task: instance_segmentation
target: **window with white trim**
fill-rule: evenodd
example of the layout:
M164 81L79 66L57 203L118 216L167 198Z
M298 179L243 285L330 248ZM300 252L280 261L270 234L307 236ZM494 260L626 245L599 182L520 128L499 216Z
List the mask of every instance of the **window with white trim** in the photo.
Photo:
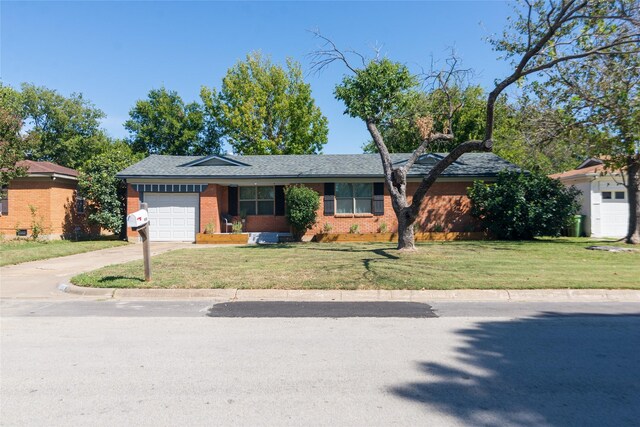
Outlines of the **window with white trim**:
M623 200L625 199L625 195L624 191L616 191L615 194L615 199L619 200Z
M241 216L248 215L274 215L275 190L273 186L253 186L249 187L239 187L239 211Z
M612 192L610 191L603 191L602 194L602 199L607 200L612 199Z
M349 214L372 213L373 183L335 183L336 214Z

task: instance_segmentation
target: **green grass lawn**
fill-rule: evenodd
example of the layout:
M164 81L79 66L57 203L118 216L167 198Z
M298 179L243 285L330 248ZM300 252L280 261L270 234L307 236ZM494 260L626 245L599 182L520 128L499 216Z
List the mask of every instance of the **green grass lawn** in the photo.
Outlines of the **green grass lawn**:
M124 245L125 241L109 240L81 241L77 242L63 240L45 241L12 240L0 242L0 266L8 265L69 255Z
M522 242L485 241L424 243L419 245L418 253L398 253L392 244L364 244L326 243L288 244L268 246L247 246L178 250L158 255L152 259L153 280L150 284L143 281L142 261L110 266L74 277L71 282L83 286L126 288L266 288L291 289L451 289L472 288L476 289L579 288L640 288L640 251L629 253L616 253L586 250L586 245L606 243L584 239L568 239L564 238Z

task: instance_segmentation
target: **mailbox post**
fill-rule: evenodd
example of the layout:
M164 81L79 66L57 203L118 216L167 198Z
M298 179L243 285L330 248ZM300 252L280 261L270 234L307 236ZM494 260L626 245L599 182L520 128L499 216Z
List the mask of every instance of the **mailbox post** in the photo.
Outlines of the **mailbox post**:
M127 225L139 233L142 239L143 249L144 270L145 280L147 282L151 281L150 251L149 234L148 206L147 203L141 203L140 205L141 209L127 216Z

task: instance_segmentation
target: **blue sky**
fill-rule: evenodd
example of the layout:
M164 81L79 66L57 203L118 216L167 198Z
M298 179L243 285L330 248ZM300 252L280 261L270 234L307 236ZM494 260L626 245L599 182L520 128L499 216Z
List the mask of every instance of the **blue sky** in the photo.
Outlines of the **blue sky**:
M508 74L508 66L484 39L501 31L511 10L509 3L496 1L452 2L143 2L88 1L58 2L12 2L3 0L0 4L0 77L3 83L17 87L22 81L57 89L63 95L81 92L108 115L102 125L114 137L124 137L128 135L122 125L136 100L144 98L150 89L162 86L175 90L187 101L197 100L201 85L219 87L225 72L249 52L259 50L281 64L288 56L298 61L306 71L309 67L308 53L319 47L319 42L307 30L318 29L342 47L372 55L372 46L382 46L381 53L395 60L403 62L416 71L429 66L432 55L435 59L445 58L450 47L455 47L465 66L476 70L475 82L489 88L495 79ZM343 115L344 106L333 97L333 89L347 70L337 64L319 75L309 74L305 79L311 84L316 101L330 122L329 142L324 149L324 153L358 153L368 138L364 123Z

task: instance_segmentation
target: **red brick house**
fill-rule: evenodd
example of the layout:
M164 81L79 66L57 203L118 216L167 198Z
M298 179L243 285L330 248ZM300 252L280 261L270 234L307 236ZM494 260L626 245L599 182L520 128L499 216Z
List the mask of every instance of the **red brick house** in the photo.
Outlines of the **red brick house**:
M84 215L84 200L77 196L78 171L48 162L39 162L27 160L18 164L26 169L26 176L21 177L11 180L7 187L2 189L2 194L0 202L0 233L9 239L17 236L30 236L33 219L30 206L35 209L34 219L43 226L42 238L59 239L65 237L75 237L76 233L90 233Z
M245 217L244 232L289 232L290 228L285 217L284 185L303 184L317 191L321 200L317 225L306 236L320 232L327 223L331 225L333 232L348 232L352 224L358 224L360 233L376 233L384 222L390 232L398 229L389 194L385 188L380 157L376 154L336 155L212 156L201 157L153 155L120 172L117 176L127 181L127 213L138 210L141 202L149 203L150 239L157 241L194 241L196 233L204 231L208 224L212 224L217 232L228 232L223 217ZM514 165L491 153L472 153L464 155L447 169L428 193L419 223L423 231L472 231L478 226L469 215L469 200L466 195L468 187L477 179L492 181L502 169L518 169ZM443 154L425 154L412 167L408 176L408 195L414 191L422 177ZM409 158L410 154L392 154L392 161L400 165ZM128 237L137 241L137 232L128 230Z

